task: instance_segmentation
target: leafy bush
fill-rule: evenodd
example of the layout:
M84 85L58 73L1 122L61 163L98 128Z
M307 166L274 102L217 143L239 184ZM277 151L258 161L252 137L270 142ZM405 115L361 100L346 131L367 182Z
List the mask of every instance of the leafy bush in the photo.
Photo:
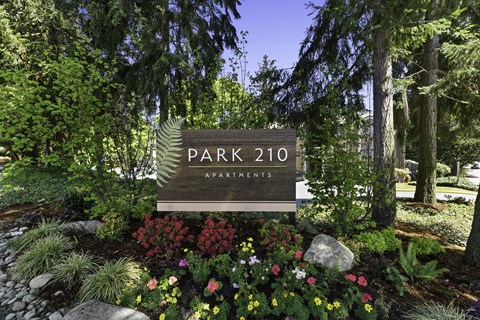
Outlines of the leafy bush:
M166 216L162 218L151 219L151 215L148 214L144 220L144 227L140 227L137 231L132 234L133 237L139 240L142 245L147 249L147 256L150 256L158 254L165 254L170 257L176 250L184 247L184 243L193 239L193 235L187 235L189 228L183 226L184 221L174 216Z
M264 224L260 230L260 233L263 238L261 242L266 248L267 251L271 252L276 250L282 248L286 251L293 250L297 250L301 249L303 238L297 231L295 227L290 225L280 223L274 220L270 220Z
M404 296L406 287L405 286L406 281L407 283L408 278L407 278L400 273L396 268L392 267L387 267L385 271L386 278L394 284L397 291L400 296Z
M128 223L126 222L124 217L114 213L109 213L102 218L104 225L100 227L96 230L96 234L98 238L103 239L122 240L125 233L128 228Z
M95 267L95 264L93 260L93 257L86 254L72 252L67 256L60 260L52 269L53 278L58 281L61 281L69 287L71 287L76 284L83 282L87 275L93 271Z
M380 253L382 254L387 251L393 251L398 250L401 246L401 240L395 237L395 229L391 228L386 228L380 231L367 232L363 232L355 236L353 240L362 244L364 249L370 252L375 253Z
M409 174L409 170L408 168L402 169L399 168L395 168L394 172L395 176L395 181L398 182L402 182L409 183L411 180L411 178Z
M422 281L428 281L433 279L445 272L449 271L445 268L437 269L437 261L435 260L430 261L427 263L422 265L418 260L416 256L416 251L414 245L411 243L409 243L406 254L401 247L400 250L400 264L407 275L409 276L411 281L414 282L417 280Z
M410 242L414 247L417 254L418 255L431 255L445 252L445 250L443 246L437 241L433 239L429 238L423 238L415 237L410 240Z
M436 185L439 186L456 187L472 191L478 191L478 185L472 182L467 178L465 178L461 177L457 184L457 178L455 177L442 177L437 179L437 181Z
M48 221L42 220L36 227L28 231L22 235L14 239L9 242L9 246L19 251L23 250L35 243L39 239L54 235L60 235L61 233L62 224L61 224L56 221Z
M50 201L58 199L63 192L67 189L67 179L63 171L57 168L49 167L47 168L37 167L19 161L6 165L3 171L2 183L3 187L0 191L0 208L6 207L19 204L34 203L41 200Z
M442 163L436 163L436 171L437 177L445 177L451 174L451 170L450 166L447 165Z
M73 247L72 242L67 238L61 235L53 234L38 240L31 245L30 249L21 254L17 259L13 269L15 273L19 274L21 278L29 280L41 274L49 271L54 267L65 252Z
M202 254L206 254L211 257L215 257L221 253L227 253L231 252L235 248L232 244L233 238L234 240L235 229L229 224L224 220L220 221L217 223L210 219L207 219L204 224L204 227L198 237L197 247L201 250Z
M138 265L124 258L114 261L108 261L98 268L96 272L88 276L83 283L78 294L80 302L84 302L90 300L90 299L99 300L109 303L114 303L121 295L124 288L130 283L134 283L138 281L140 276L140 270Z
M404 315L404 319L411 320L428 320L432 319L439 320L470 320L471 318L458 308L451 303L446 306L439 304L435 302L427 302L422 304L416 305L409 311Z

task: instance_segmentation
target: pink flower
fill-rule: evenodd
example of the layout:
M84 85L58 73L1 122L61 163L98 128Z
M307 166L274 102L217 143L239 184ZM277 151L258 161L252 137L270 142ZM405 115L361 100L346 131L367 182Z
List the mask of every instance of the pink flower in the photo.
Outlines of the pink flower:
M146 285L149 290L153 290L157 288L158 282L155 278L152 278L148 280L147 285Z
M307 279L307 283L310 285L312 285L316 283L316 279L314 277L310 277Z
M357 278L356 277L355 275L351 274L350 274L346 276L347 279L353 282L355 282Z
M207 285L207 289L210 293L214 293L219 287L218 283L213 280L210 280Z
M184 267L188 266L188 261L185 259L181 259L179 262L179 266L183 268Z
M173 286L178 280L175 276L170 276L168 280L169 285Z
M362 276L360 276L357 283L361 286L365 287L368 284L366 279Z
M303 255L304 254L300 251L296 251L295 253L295 257L298 259L301 259Z
M362 297L361 301L364 303L366 303L373 300L373 298L367 293L362 293Z
M280 271L281 270L279 266L275 264L276 265L273 265L271 269L272 273L276 276L278 276L278 275Z

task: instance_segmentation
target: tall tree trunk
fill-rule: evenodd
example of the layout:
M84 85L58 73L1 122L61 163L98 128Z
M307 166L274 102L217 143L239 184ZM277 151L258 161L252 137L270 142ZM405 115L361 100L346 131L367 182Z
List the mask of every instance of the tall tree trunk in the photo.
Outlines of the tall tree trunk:
M159 78L160 78L159 97L160 106L159 119L159 125L163 124L168 118L169 110L169 67L168 62L170 59L170 38L169 19L170 15L169 8L169 4L168 0L161 0L161 11L162 17L160 31L161 35L161 39L160 43L162 50L162 56L159 58L162 59Z
M437 96L434 94L423 95L420 101L419 128L419 162L416 187L414 197L415 201L436 205L436 194L435 190L436 184L436 150L437 120ZM431 38L427 40L424 46L423 59L423 67L426 71L422 74L420 86L429 86L435 83L437 79L438 63L438 56L439 36L435 33ZM429 21L435 16L435 12L438 7L438 0L432 0L428 11L426 15L426 20Z
M472 226L468 240L465 253L465 257L468 264L475 266L480 268L480 185L479 190L476 199L474 214Z
M409 110L408 99L407 95L406 90L402 90L402 102L403 108L394 108L394 115L395 137L395 168L405 168L406 138L407 130L409 123Z
M374 144L374 163L377 176L373 191L372 216L374 220L380 225L387 226L394 224L396 216L396 195L394 171L394 136L393 113L393 95L392 91L393 87L392 76L391 41L389 31L379 27L374 33L374 50L373 55L374 75L373 79L374 111L374 132L373 136Z

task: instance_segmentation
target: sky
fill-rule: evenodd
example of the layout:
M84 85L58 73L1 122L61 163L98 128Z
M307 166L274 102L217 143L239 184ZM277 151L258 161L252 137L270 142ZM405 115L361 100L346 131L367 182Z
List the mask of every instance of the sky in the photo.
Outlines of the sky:
M306 30L312 23L311 9L307 9L304 0L242 0L238 10L241 16L240 20L234 20L234 24L240 37L240 31L248 31L246 48L247 54L247 69L252 75L257 69L265 54L271 59L276 60L276 66L280 69L287 68L291 68L297 60L300 47L300 43L304 40ZM226 53L225 58L231 57L232 53ZM314 1L317 4L321 1Z

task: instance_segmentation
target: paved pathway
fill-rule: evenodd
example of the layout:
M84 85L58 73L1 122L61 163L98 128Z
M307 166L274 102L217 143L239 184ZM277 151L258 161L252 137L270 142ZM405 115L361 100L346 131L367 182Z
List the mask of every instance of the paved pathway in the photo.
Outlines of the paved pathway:
M306 181L300 181L296 183L296 201L297 205L301 205L302 203L311 201L313 199L313 195L308 191L308 186L306 185ZM470 200L475 201L477 195L469 194L453 194L437 193L437 200L451 200L457 198L465 198L466 200ZM414 192L397 191L397 198L413 198ZM477 171L480 173L480 170Z

